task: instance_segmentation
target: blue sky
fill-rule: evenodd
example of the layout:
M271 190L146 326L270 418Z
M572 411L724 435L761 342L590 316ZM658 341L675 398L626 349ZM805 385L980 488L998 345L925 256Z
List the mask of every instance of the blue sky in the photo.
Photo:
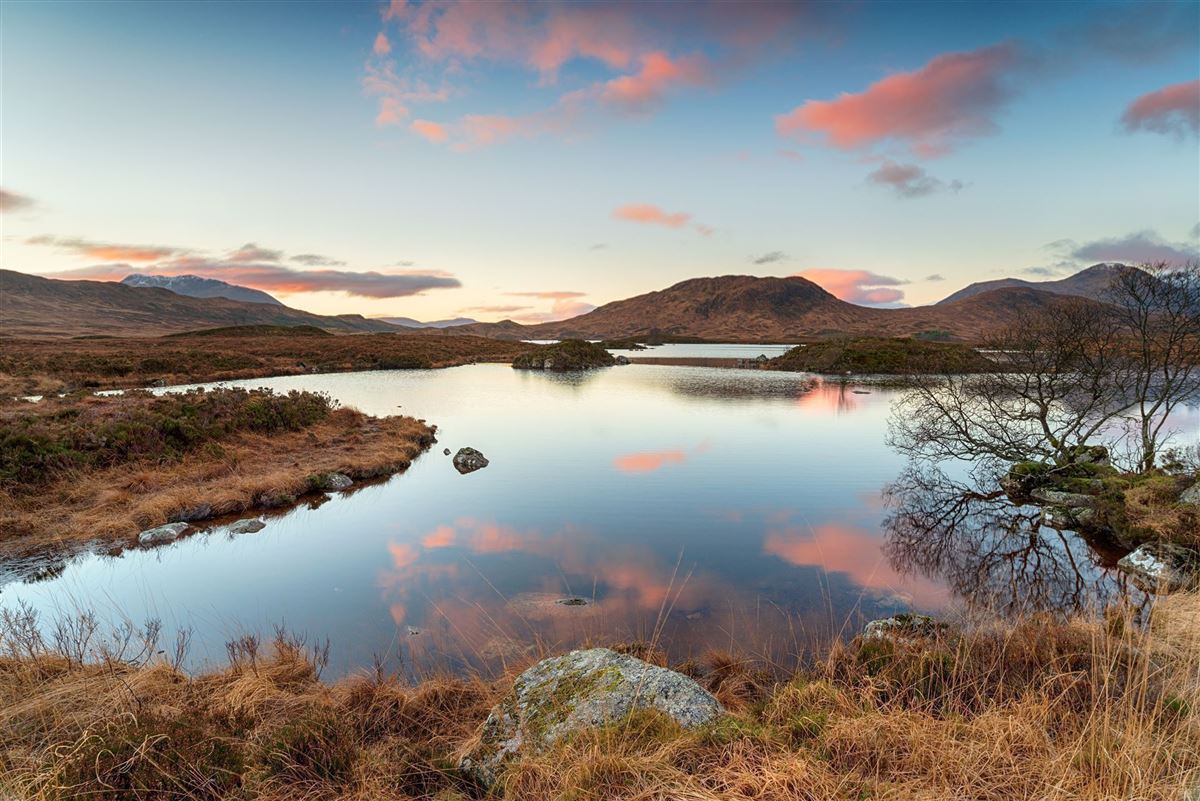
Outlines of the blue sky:
M1034 279L1061 275L1100 259L1193 258L1200 219L1200 168L1196 121L1200 99L1200 24L1195 3L911 4L464 3L438 0L421 3L6 3L0 9L3 43L3 267L66 277L119 278L129 272L193 272L262 287L294 306L325 313L540 320L704 275L803 273L853 302L918 304L933 301L969 282L1011 274Z

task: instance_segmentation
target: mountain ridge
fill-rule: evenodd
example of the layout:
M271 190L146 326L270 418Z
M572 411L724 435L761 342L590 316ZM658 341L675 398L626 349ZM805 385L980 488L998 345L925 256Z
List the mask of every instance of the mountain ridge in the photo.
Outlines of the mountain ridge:
M284 306L282 302L264 291L233 284L217 279L193 275L166 276L141 273L131 273L119 282L128 286L147 288L162 288L184 296L199 298L211 298L218 297L236 301Z

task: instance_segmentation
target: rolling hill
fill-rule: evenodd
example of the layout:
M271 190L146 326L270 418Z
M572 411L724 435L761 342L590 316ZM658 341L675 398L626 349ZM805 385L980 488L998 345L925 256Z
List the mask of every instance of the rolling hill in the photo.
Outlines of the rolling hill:
M280 305L242 302L219 297L195 298L157 287L138 287L115 282L58 280L0 269L0 334L28 336L118 335L123 336L149 336L214 327L245 325L315 326L334 332L381 332L402 330L387 323L354 315L322 316Z
M666 336L691 337L721 341L782 342L839 335L872 336L936 335L966 341L978 341L988 330L1013 320L1021 313L1047 312L1065 300L1057 294L1021 287L988 290L957 301L924 307L889 309L864 307L842 301L812 282L800 277L771 278L737 275L687 280L662 290L606 304L586 314L563 321L526 326L511 321L463 326L443 330L509 339L616 338L643 336L653 332Z
M1115 263L1101 263L1089 267L1077 273L1062 279L1037 282L1014 278L1006 278L989 281L973 283L939 301L938 305L950 304L979 294L998 289L1024 288L1063 295L1078 296L1102 301L1115 275L1137 268Z

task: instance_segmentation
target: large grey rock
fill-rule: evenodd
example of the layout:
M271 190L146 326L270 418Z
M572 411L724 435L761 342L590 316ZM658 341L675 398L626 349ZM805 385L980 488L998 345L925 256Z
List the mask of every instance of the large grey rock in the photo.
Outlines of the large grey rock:
M1172 543L1157 542L1144 544L1118 560L1118 568L1129 574L1135 585L1147 592L1172 592L1191 588L1200 584L1200 553Z
M461 770L486 785L493 784L504 762L518 753L535 753L584 728L599 726L621 720L636 710L656 709L686 728L709 724L725 712L712 695L687 676L602 647L576 651L541 661L520 675L508 695L491 711L480 732L479 741L460 761Z
M460 474L466 474L486 467L489 463L488 459L479 451L470 447L464 447L459 449L453 458L453 464Z
M230 525L228 531L233 534L238 534L255 533L265 528L265 523L260 520L253 518L239 520Z
M190 526L185 522L175 522L145 530L139 533L138 538L139 544L152 544L172 541L188 530Z
M1060 530L1066 529L1073 530L1092 525L1096 519L1095 509L1088 507L1079 507L1048 505L1042 508L1041 521L1043 525Z
M1200 505L1200 481L1198 481L1183 492L1180 498L1181 503L1187 503L1196 505Z

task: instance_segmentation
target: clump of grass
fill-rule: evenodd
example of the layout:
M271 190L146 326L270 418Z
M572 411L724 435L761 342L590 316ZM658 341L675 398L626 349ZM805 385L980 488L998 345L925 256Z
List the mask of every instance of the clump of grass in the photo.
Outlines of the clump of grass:
M100 648L92 625L59 626L93 642L92 659L67 657L40 639L34 616L6 615L0 624L0 784L17 798L221 798L487 799L629 801L651 799L972 799L1174 799L1200 779L1200 595L1172 595L1153 608L1148 627L1122 607L1095 618L1064 621L1044 616L947 631L925 639L852 641L810 667L771 679L756 661L713 652L684 667L712 690L754 686L729 698L730 714L708 727L685 731L658 712L643 712L560 740L548 752L527 754L508 765L494 788L475 787L457 773L457 758L512 681L432 677L413 686L379 670L328 684L319 680L328 652L281 634L267 647L248 637L231 645L229 666L193 678L153 657L120 660ZM61 644L77 654L87 651L69 638Z
M793 348L782 355L768 361L766 369L834 374L917 375L921 374L990 372L996 370L996 364L968 345L903 338L869 338L837 339L815 342Z

